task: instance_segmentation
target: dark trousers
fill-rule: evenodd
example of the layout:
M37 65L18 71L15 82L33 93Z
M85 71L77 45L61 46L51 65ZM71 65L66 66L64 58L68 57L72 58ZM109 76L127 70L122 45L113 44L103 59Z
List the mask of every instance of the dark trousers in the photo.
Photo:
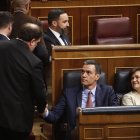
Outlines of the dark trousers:
M0 127L0 140L29 140L29 133L23 132L19 132L13 131L7 128L4 128Z

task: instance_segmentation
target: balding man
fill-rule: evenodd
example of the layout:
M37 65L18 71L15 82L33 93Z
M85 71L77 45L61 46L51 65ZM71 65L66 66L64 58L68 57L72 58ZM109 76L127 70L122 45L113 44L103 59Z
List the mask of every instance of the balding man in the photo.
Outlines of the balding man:
M31 0L13 0L12 4L13 6L14 12L13 16L14 14L14 20L13 29L11 33L10 38L16 38L19 30L21 26L25 23L33 23L38 25L43 31L42 26L42 25L40 21L40 20L32 16L28 15L29 13ZM42 60L44 67L44 80L45 78L46 66L48 63L49 59L48 52L45 45L43 37L41 38L41 42L39 43L38 44L34 51L34 54Z
M0 44L0 140L27 140L31 131L33 123L34 113L34 103L36 103L39 113L43 112L45 108L46 104L46 90L44 84L42 73L42 64L41 60L36 57L32 52L35 48L37 44L40 40L42 36L42 32L38 25L30 23L25 23L21 28L18 34L18 39L12 39L9 41L1 41Z

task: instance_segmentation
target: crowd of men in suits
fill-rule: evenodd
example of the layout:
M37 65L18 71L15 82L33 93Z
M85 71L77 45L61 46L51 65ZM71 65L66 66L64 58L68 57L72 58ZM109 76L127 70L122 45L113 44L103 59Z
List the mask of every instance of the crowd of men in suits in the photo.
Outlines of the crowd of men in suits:
M70 41L67 34L67 30L69 25L69 21L68 14L61 9L52 9L48 14L48 28L43 34L42 26L40 20L34 17L28 15L30 7L30 0L13 0L14 10L13 14L6 12L0 11L0 78L0 108L1 112L0 127L0 135L3 140L7 140L11 139L18 140L27 140L32 129L34 114L34 105L36 104L41 115L46 121L51 123L58 122L63 116L65 121L64 123L67 124L67 130L63 139L67 140L71 140L71 134L72 130L76 127L76 122L77 108L95 107L102 106L117 106L118 104L117 97L112 87L105 85L98 85L97 82L99 80L101 72L101 67L97 62L93 60L89 60L85 61L82 65L81 78L81 85L83 86L66 89L63 93L59 101L55 107L51 110L48 109L46 101L47 89L45 74L47 69L47 65L50 61L52 47L56 45L67 46L71 45Z
M46 67L49 62L49 58L52 54L47 50L51 50L54 45L70 45L68 38L64 34L63 30L69 26L67 13L61 9L57 9L50 11L50 25L49 29L54 32L62 35L66 37L66 40L59 39L54 37L49 36L51 41L49 45L47 44L48 40L47 35L44 36L42 26L40 20L32 16L28 15L30 8L31 0L12 0L13 9L13 14L8 11L0 11L0 55L1 59L0 62L1 66L0 71L1 78L0 82L1 84L0 89L0 93L1 98L0 103L1 116L0 123L0 135L3 140L7 140L11 139L18 140L27 140L29 137L32 128L34 115L34 106L37 105L39 113L43 113L45 109L46 105L47 86L45 77ZM43 41L45 37L45 42Z

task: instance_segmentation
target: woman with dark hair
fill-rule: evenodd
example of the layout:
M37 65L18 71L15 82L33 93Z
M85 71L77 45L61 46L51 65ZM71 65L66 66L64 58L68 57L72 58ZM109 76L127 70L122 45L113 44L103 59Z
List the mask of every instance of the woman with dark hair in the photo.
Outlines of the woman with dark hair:
M130 76L131 76L131 83L133 90L123 96L122 101L122 105L140 105L140 67L132 69Z

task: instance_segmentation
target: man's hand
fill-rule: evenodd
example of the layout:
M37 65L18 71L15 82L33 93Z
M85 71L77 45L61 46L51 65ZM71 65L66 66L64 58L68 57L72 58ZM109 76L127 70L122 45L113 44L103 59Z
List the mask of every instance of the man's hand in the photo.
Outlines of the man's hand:
M82 111L82 108L81 107L77 107L76 110L76 115L78 116L81 111Z
M47 103L45 109L43 113L40 113L40 116L44 118L46 118L48 116L49 112L48 108L48 104Z

